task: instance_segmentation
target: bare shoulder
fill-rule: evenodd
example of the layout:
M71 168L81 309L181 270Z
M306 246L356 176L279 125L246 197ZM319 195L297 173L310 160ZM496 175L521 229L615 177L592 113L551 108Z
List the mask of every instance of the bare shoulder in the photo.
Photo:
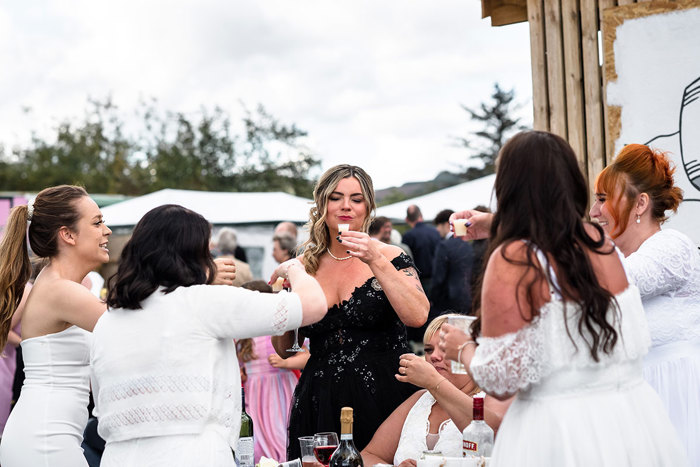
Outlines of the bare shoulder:
M383 255L390 261L397 257L405 251L398 246L386 244L382 244L382 246L380 250ZM382 242L376 239L372 241Z

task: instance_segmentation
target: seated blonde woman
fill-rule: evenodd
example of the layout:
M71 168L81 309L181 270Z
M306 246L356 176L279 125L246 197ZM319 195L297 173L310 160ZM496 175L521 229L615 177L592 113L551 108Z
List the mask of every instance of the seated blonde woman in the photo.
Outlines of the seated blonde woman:
M467 374L453 374L450 369L450 363L438 347L440 329L450 315L441 315L430 323L424 335L425 359L409 353L401 355L399 373L396 377L399 381L411 383L427 389L416 392L395 410L376 431L371 441L361 453L365 465L373 465L378 463L391 464L403 467L414 466L424 450L440 450L444 456L462 456L462 430L472 421L472 396L481 390ZM484 401L484 420L496 431L511 400L500 401L487 395Z

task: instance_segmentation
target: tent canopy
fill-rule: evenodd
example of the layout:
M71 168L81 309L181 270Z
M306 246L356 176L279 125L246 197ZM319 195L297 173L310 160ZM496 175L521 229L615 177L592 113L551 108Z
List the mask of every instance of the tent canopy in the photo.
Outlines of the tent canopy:
M420 208L425 222L431 222L435 217L437 213L445 209L450 209L454 211L461 211L481 205L489 207L493 209L496 204L492 205L492 193L496 175L492 174L478 179L463 183L428 194L381 207L377 209L377 216L384 216L400 223L405 222L406 210L410 205L416 205Z
M155 207L167 204L177 204L199 213L214 225L262 223L273 223L283 221L289 221L297 223L304 223L308 220L311 200L279 192L244 193L238 192L215 192L169 189L165 189L111 205L103 208L102 212L107 224L111 227L126 227L136 225L143 215Z

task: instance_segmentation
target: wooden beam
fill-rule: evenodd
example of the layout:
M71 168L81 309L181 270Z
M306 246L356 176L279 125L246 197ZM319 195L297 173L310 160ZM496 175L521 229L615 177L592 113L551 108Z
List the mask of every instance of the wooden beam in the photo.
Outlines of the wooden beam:
M546 49L545 40L544 7L544 0L528 0L527 5L530 32L532 84L533 88L533 126L535 130L549 131L549 105L547 71Z
M544 7L546 52L549 101L549 111L550 131L568 140L566 105L564 62L561 10L560 0L545 0Z
M584 106L586 128L587 164L588 182L592 193L593 191L593 184L597 175L606 166L605 151L605 135L603 122L602 79L599 55L598 28L599 28L598 7L596 0L581 0L581 17L582 47Z
M568 140L578 158L581 170L585 173L587 172L586 140L586 130L584 116L583 80L581 42L581 28L579 0L562 0L562 17L563 35L566 105Z

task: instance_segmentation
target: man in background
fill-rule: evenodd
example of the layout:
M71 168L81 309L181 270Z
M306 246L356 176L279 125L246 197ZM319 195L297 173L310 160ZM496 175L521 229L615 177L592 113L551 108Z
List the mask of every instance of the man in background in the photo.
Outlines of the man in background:
M407 208L406 223L412 228L403 235L403 242L407 244L411 250L414 256L414 261L418 269L422 286L428 298L431 299L434 255L437 246L441 239L440 235L435 227L425 223L419 207L415 205L412 205Z
M371 223L368 231L369 237L375 238L384 243L394 245L404 250L404 251L409 257L413 258L411 250L405 243L399 242L392 240L392 232L394 231L391 220L389 218L382 216L378 216Z
M469 314L471 310L471 290L472 268L474 257L471 244L454 237L450 230L449 219L453 211L448 209L439 212L434 219L434 223L442 239L436 248L433 266L432 291L432 305L428 322L435 317L450 311L465 314Z

